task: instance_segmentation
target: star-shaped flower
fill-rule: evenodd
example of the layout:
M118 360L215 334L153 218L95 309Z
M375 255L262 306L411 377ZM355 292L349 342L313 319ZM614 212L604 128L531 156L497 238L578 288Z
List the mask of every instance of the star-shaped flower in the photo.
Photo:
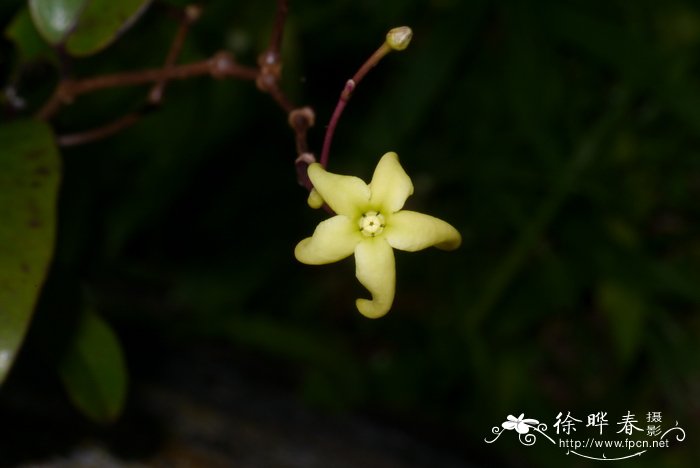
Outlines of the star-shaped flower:
M356 278L371 292L372 300L356 299L356 306L364 316L377 319L387 313L392 305L395 292L395 262L392 248L407 251L417 251L432 246L447 250L455 249L461 244L461 237L458 231L448 223L431 216L407 210L401 210L406 200L413 192L412 182L399 163L397 153L389 152L380 159L369 185L357 177L334 174L326 171L322 165L313 162L308 168L308 175L317 193L311 193L310 204L317 207L321 197L337 215L320 223L311 237L300 241L295 249L295 256L300 262L315 265L335 262L354 254L356 263Z

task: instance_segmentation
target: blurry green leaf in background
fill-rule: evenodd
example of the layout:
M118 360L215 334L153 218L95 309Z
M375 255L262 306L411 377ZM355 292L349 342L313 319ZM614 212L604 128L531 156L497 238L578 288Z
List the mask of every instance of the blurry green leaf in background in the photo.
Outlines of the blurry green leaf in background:
M135 21L151 2L151 0L127 0L118 2L107 0L29 0L29 8L34 24L48 43L54 46L64 46L66 52L72 55L79 56L91 55L105 48L110 44Z
M53 59L55 52L37 32L37 30L33 23L28 9L22 9L14 18L5 31L5 36L14 42L18 50L21 62L33 62L43 58Z
M88 0L28 0L30 12L35 25L46 41L52 45L58 45L63 43L67 37L75 28L77 22L83 10L89 2Z
M81 411L94 420L100 422L114 421L120 414L125 403L127 384L128 380L126 366L118 339L107 323L88 308L82 314L73 338L59 365L59 373L70 398Z
M16 356L30 321L53 254L56 219L57 196L60 177L60 162L51 131L46 124L33 121L19 121L0 125L0 142L2 149L0 156L0 244L0 383L4 380Z

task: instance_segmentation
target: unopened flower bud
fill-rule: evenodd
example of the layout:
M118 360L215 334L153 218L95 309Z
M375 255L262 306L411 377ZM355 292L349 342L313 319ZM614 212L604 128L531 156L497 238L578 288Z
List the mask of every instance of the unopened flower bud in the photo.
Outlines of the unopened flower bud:
M387 33L386 39L386 43L394 50L400 51L406 49L410 43L412 36L412 32L411 28L406 26L394 28Z

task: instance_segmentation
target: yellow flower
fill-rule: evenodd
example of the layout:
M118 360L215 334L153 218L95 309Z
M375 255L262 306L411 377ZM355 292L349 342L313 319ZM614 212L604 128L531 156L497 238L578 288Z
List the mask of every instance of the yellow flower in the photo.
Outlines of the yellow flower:
M432 246L447 250L456 249L462 241L458 231L448 223L431 216L411 211L401 210L406 200L413 192L412 182L399 163L397 153L389 152L380 159L369 185L356 177L339 175L328 172L318 163L311 164L308 169L308 175L317 193L310 195L310 205L317 207L321 198L338 215L319 223L312 236L299 242L295 249L295 256L302 263L316 265L335 262L354 254L356 263L356 278L371 292L372 300L356 299L356 305L360 313L370 318L378 318L387 313L391 307L395 292L395 266L393 248L406 251L417 251Z

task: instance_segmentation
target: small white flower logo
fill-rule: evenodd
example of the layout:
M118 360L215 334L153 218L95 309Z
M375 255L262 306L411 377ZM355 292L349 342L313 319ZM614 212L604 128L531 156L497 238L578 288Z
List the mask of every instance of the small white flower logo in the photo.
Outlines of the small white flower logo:
M507 415L507 421L502 423L502 427L507 430L511 430L515 429L519 434L527 434L531 427L536 427L539 423L539 421L534 419L524 419L524 413L521 413L517 419L511 415Z

